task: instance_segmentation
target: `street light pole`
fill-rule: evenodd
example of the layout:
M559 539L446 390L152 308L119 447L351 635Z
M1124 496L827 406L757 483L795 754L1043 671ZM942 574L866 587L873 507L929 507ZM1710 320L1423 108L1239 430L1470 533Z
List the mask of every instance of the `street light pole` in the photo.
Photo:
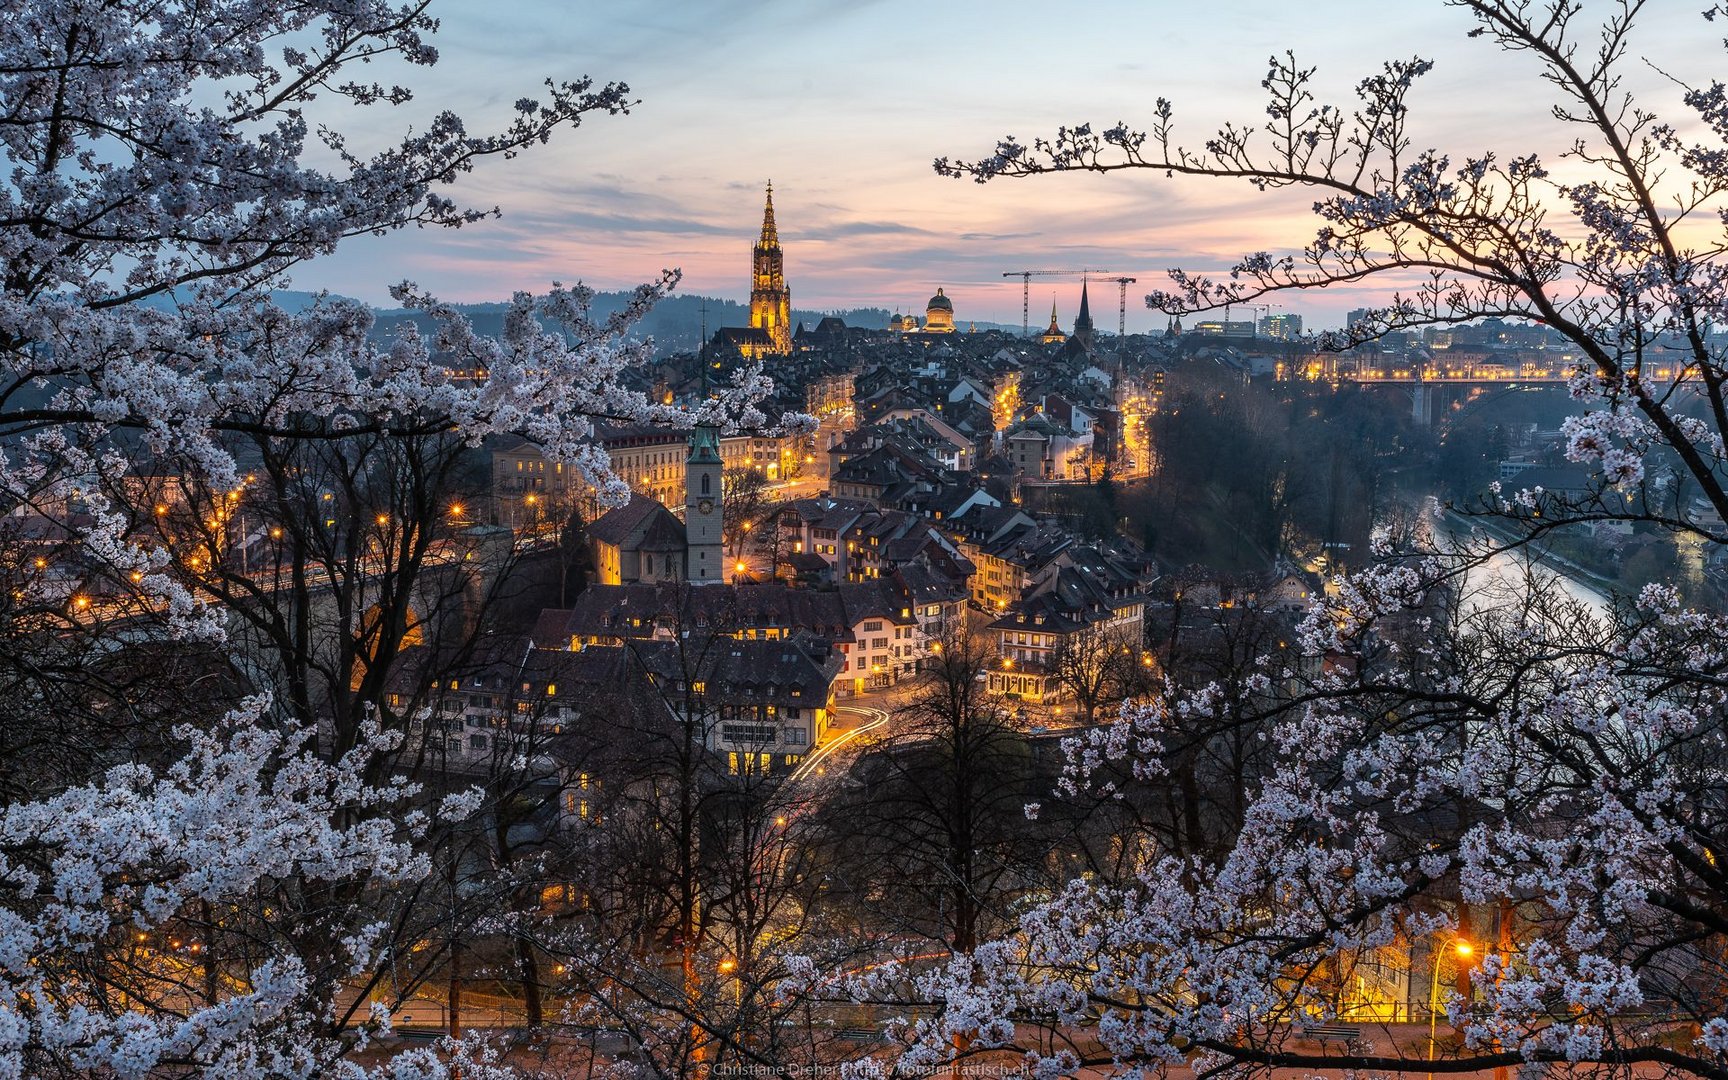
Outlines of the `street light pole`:
M1431 1064L1435 1058L1437 1026L1438 998L1438 976L1440 959L1445 950L1445 945L1434 952L1432 968L1431 991L1429 1002L1430 1027L1427 1059ZM1444 944L1450 945L1460 959L1468 959L1473 953L1473 947L1469 941L1459 937L1453 937ZM1430 1080L1433 1076L1431 1070L1428 1075Z

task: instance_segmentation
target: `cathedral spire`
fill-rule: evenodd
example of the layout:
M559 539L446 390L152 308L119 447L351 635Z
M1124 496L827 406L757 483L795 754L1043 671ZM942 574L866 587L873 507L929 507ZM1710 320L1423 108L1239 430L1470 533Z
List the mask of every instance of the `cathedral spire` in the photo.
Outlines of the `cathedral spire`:
M763 248L778 247L779 243L772 199L772 180L768 181L762 230L758 245Z
M762 231L753 251L753 275L751 299L751 326L765 332L768 342L751 346L745 357L752 359L759 355L788 355L792 350L790 295L784 278L783 251L779 241L772 197L772 181L767 186Z
M1074 327L1074 335L1080 337L1089 339L1093 331L1093 325L1089 309L1089 300L1086 280L1083 277L1082 294Z

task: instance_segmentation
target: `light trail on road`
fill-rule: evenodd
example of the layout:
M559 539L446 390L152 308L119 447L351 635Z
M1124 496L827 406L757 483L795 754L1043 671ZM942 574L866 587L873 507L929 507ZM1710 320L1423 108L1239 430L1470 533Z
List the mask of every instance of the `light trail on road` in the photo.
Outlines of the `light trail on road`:
M837 750L851 742L859 735L885 725L890 717L886 711L878 708L863 706L842 706L836 708L835 712L846 711L875 717L867 723L854 728L813 751L788 777L787 783L797 783L806 779L814 773L815 769L828 760Z

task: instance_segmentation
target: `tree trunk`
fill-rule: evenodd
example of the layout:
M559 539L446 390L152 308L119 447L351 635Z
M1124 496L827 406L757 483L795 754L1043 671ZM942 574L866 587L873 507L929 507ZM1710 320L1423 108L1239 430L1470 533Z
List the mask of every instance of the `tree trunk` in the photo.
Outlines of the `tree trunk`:
M447 999L447 1034L453 1039L461 1038L462 983L461 952L460 946L453 944L449 964Z
M1182 831L1186 837L1187 854L1196 854L1203 850L1206 842L1200 810L1200 794L1192 763L1185 761L1177 771L1182 801Z
M203 979L203 992L206 1005L214 1007L219 1000L219 978L215 945L216 933L215 918L212 904L205 898L200 901L201 933L201 967Z
M523 992L526 1025L532 1030L542 1027L544 1022L544 1005L539 960L532 943L524 937L518 937L516 944L518 969Z

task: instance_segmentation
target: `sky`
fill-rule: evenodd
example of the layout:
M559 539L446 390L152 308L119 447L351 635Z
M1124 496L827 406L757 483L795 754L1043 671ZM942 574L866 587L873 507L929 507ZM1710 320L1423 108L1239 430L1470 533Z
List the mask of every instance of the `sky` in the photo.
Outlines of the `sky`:
M1437 62L1411 99L1414 140L1452 154L1558 152L1570 138L1546 113L1553 99L1529 57L1503 55L1484 39L1469 39L1470 18L1436 0L1247 0L1038 3L992 0L938 4L893 0L489 0L441 0L438 66L381 75L411 79L419 97L403 110L374 110L338 121L361 137L385 138L433 109L455 109L476 131L501 125L516 98L533 95L546 77L626 81L639 103L627 117L595 117L508 162L486 162L452 189L458 202L502 209L503 217L459 230L414 230L352 241L335 255L299 269L293 283L388 305L388 285L407 279L452 302L482 302L579 280L599 289L625 288L679 267L684 292L746 300L765 183L771 180L794 307L823 310L870 306L919 313L939 285L954 302L957 321L1021 322L1021 269L1094 267L1139 278L1128 293L1128 332L1162 329L1165 317L1142 304L1168 268L1220 271L1245 252L1295 250L1312 234L1311 194L1264 194L1230 181L1165 178L1161 173L1077 174L978 184L936 176L932 159L986 155L1006 133L1028 140L1070 123L1147 125L1158 96L1175 102L1179 138L1197 145L1222 123L1263 118L1260 82L1271 54L1291 48L1301 64L1318 66L1322 100L1348 104L1354 84L1389 59L1418 55ZM1681 119L1680 89L1670 77L1705 82L1720 68L1723 24L1701 21L1696 0L1654 0L1633 42L1628 85L1664 118ZM1340 325L1345 311L1384 299L1373 287L1286 296L1280 309L1302 314L1310 328ZM1079 279L1032 279L1032 322L1046 323L1053 302L1066 326L1078 301ZM1118 290L1111 282L1091 288L1095 320L1113 331Z

